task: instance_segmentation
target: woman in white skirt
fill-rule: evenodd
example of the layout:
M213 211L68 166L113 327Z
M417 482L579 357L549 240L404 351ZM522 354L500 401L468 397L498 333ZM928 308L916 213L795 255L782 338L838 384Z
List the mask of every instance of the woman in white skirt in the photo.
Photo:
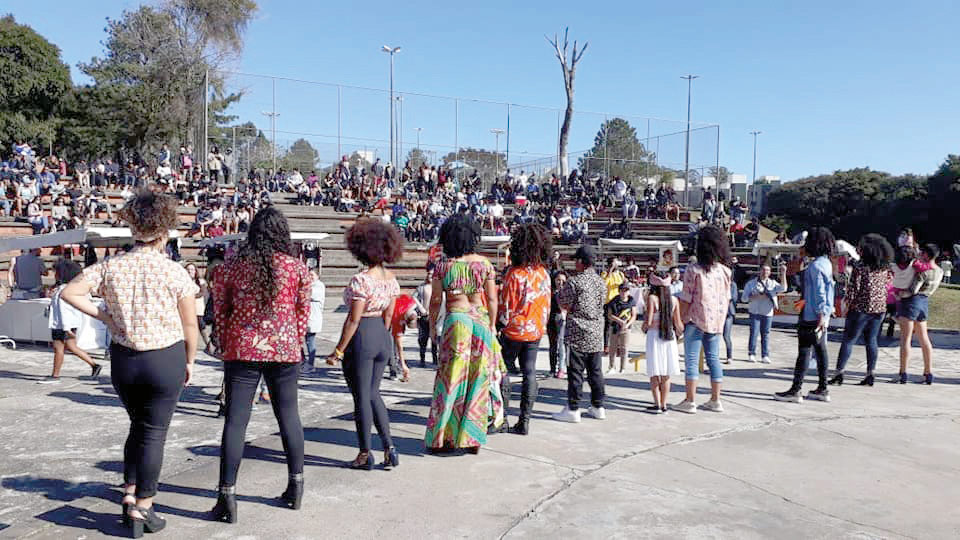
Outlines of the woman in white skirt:
M669 377L680 374L678 346L677 339L682 335L683 325L680 315L679 304L670 291L671 278L666 273L654 272L649 277L650 290L646 302L646 314L642 329L647 334L646 347L646 370L649 377L654 404L648 409L655 414L667 412L667 398L670 388Z

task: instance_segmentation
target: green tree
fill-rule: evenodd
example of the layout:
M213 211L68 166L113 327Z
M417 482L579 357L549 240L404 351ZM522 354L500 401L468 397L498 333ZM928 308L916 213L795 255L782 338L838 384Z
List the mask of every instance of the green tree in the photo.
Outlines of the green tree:
M466 148L461 148L459 152L451 152L442 157L441 161L445 165L460 163L464 164L470 168L477 171L481 178L488 179L492 179L497 171L502 175L506 170L506 165L505 154L502 152L498 153L484 149L468 147Z
M790 224L792 233L815 226L827 226L836 236L855 242L864 234L874 231L893 239L899 227L910 225L920 232L926 231L929 208L926 179L912 175L896 176L866 168L860 168L803 179L788 183L770 193L767 202L768 216L780 216Z
M296 140L284 154L278 164L286 170L299 169L302 173L306 173L317 168L319 156L318 151L306 140L302 138Z
M125 143L145 153L165 142L202 142L204 83L206 78L212 91L209 115L213 125L232 120L222 112L240 96L223 92L224 80L217 69L236 56L242 43L243 31L257 8L253 0L166 0L156 7L142 6L132 11L124 11L118 19L108 19L104 55L80 66L99 86L109 86L117 100L116 111L128 135ZM196 149L202 149L202 144L195 144Z
M29 27L16 22L12 14L0 18L0 99L0 140L7 141L20 139L49 144L53 141L58 124L57 114L61 101L71 88L69 68L60 58L60 50Z
M958 234L953 213L960 207L960 155L950 154L938 169L928 180L928 192L930 200L929 228L928 232L930 239L945 247L952 245L957 240Z
M647 151L637 136L635 128L622 118L614 118L603 122L595 138L593 147L579 159L578 166L585 175L590 176L595 174L606 176L608 169L610 178L618 176L628 183L647 176L653 177L658 172L653 165L653 154Z
M410 165L411 169L415 170L428 161L426 154L419 148L412 148L409 152L406 158L406 162Z

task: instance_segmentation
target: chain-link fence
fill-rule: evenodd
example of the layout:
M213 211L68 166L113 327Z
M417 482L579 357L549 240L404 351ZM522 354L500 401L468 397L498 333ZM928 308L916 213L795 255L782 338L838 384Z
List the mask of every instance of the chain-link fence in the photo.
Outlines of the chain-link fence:
M435 165L446 164L465 171L475 169L488 178L511 170L546 175L559 171L559 133L564 114L562 109L467 98L435 96L420 93L393 91L392 108L390 91L346 85L226 71L227 90L244 95L228 112L237 116L237 128L211 129L207 143L232 150L228 159L241 172L253 167L273 168L296 163L300 169L322 170L345 156L359 155L366 161L402 167L409 158ZM589 175L620 176L633 183L681 178L688 162L692 186L719 164L718 153L719 125L692 123L689 132L689 155L687 159L687 122L611 113L575 111L572 121L567 152L569 169L580 169ZM610 136L602 136L601 130L607 128Z

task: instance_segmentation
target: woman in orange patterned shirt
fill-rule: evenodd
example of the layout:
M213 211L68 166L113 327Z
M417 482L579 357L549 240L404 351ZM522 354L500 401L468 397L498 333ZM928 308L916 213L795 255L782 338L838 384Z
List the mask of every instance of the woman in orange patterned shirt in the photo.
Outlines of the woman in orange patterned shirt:
M523 378L519 421L511 429L512 433L526 435L530 418L537 393L536 370L536 360L540 341L545 331L551 305L551 281L545 265L552 250L551 235L540 224L524 224L515 229L512 234L510 250L511 267L506 272L500 292L500 320L504 327L501 336L504 361L509 366L514 365L518 357Z

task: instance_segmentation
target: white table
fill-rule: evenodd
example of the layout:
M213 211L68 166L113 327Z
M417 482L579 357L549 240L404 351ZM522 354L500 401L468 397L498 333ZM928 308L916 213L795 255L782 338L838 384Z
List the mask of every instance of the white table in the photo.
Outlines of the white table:
M9 300L0 306L0 335L4 335L15 341L40 342L51 342L51 332L48 326L49 321L46 312L51 299L45 298L30 300ZM84 315L80 326L77 330L77 344L82 350L107 349L109 336L105 325L100 321Z

